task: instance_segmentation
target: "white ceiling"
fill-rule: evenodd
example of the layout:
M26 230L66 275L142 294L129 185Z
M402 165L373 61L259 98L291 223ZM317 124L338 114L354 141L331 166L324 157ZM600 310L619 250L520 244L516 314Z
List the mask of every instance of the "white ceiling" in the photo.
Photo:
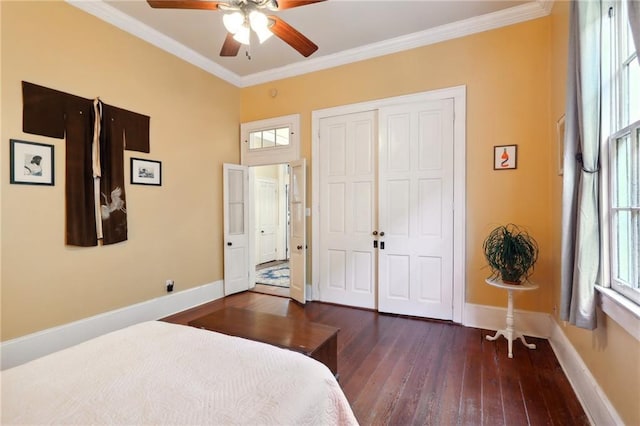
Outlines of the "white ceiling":
M66 0L71 4L151 43L239 87L243 87L396 52L536 18L546 16L551 8L551 0L512 1L508 0L489 1L477 0L331 0L272 13L277 15L317 44L320 49L306 59L283 41L274 36L261 45L256 41L248 48L242 47L237 57L220 57L219 53L226 34L222 21L223 11L197 10L153 9L143 0Z

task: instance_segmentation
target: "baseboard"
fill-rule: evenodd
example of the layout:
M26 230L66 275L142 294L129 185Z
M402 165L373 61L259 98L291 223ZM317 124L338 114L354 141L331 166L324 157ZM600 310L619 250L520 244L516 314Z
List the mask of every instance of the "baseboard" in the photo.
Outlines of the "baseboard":
M0 369L10 368L59 350L69 347L100 335L144 321L159 319L204 303L223 297L223 280L174 293L70 323L48 329L0 343Z
M624 423L616 411L582 359L562 330L558 323L552 319L552 331L549 341L564 372L571 384L592 425L624 425Z
M493 330L505 329L506 324L506 308L466 303L464 307L463 322L463 326ZM515 328L527 336L547 338L551 335L551 328L553 320L549 314L537 312L514 309L514 314Z

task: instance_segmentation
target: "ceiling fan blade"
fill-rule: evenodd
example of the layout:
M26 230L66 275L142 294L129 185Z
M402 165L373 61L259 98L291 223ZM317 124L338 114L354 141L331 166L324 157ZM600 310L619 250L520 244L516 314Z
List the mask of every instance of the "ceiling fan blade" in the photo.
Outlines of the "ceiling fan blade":
M269 19L274 22L270 28L271 32L284 41L304 56L307 57L314 53L319 47L301 33L281 19L275 16L269 16Z
M235 40L233 34L229 33L228 32L220 52L220 56L227 57L232 57L237 56L239 50L241 46L241 43Z
M200 0L147 0L148 4L153 8L187 9L212 10L218 10L218 4L223 2L216 1Z
M275 10L283 10L306 5L325 1L327 0L277 0L278 6L279 7Z

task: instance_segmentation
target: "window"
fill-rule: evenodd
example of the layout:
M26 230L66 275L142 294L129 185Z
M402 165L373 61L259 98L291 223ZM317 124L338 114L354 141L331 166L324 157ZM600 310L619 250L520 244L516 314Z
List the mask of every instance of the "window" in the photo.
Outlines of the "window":
M280 146L289 145L291 129L287 127L272 129L260 130L249 133L249 149L252 150Z
M604 133L610 135L604 145L603 178L607 181L603 187L606 203L603 224L607 226L608 237L608 247L605 251L610 287L640 305L640 99L640 64L630 29L625 1L616 1L605 4L603 27L603 51L611 53L604 64L603 105Z
M275 164L299 159L299 115L286 116L252 122L244 123L241 126L241 161L243 165L260 165Z

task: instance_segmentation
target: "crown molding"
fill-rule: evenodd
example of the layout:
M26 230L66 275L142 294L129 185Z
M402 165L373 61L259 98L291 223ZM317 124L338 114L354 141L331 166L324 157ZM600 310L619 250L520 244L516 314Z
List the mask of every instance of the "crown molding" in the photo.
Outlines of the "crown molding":
M553 6L553 0L538 0L508 9L464 20L423 31L313 59L303 61L262 72L241 76L230 71L184 45L101 1L73 0L64 0L69 4L103 20L164 50L236 86L241 88L308 73L429 45L543 17L549 15Z
M545 12L545 16L550 14L552 10L554 2L554 0L536 0L540 5L540 6Z
M321 57L242 77L243 87L249 86L308 73L386 55L421 47L490 30L546 16L550 13L552 1L544 1L533 2L496 12L444 25L427 30L340 52L336 54Z
M102 1L72 0L64 0L69 4L115 26L120 29L148 42L157 47L168 52L193 65L238 87L242 87L242 78L236 74L219 65L197 52L143 23L135 19Z

